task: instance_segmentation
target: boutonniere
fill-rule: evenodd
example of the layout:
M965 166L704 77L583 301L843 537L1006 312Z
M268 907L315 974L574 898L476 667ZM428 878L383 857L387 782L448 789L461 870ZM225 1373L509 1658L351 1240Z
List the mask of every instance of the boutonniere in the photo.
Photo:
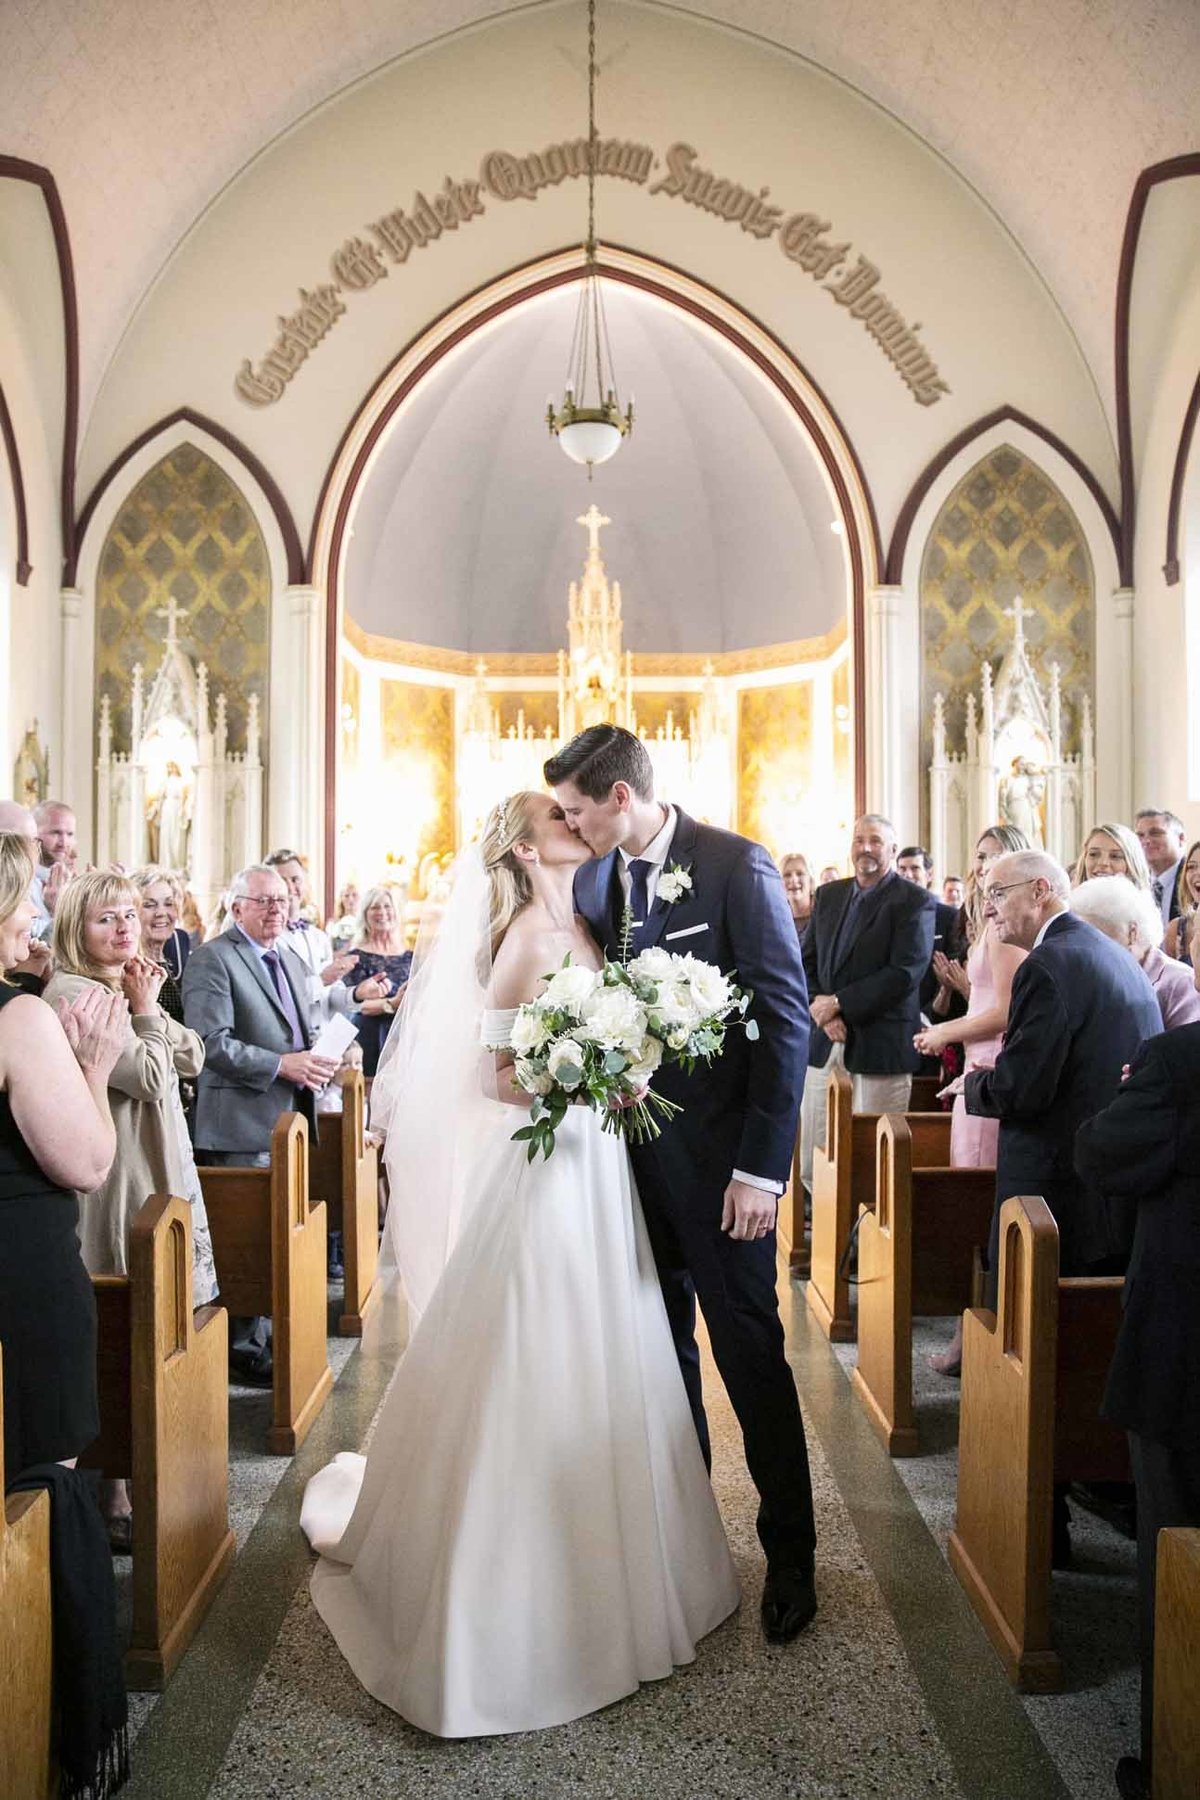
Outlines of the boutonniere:
M693 889L692 875L689 870L677 863L660 874L657 886L657 896L670 904L675 904Z

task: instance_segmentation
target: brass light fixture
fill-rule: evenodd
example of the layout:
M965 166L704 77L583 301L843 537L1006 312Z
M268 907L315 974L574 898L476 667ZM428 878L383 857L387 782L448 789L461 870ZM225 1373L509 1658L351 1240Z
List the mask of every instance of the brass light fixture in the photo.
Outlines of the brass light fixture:
M588 0L588 112L589 118L587 179L588 205L584 279L580 293L562 406L556 411L551 398L547 411L547 425L570 460L587 466L590 480L594 464L611 459L634 424L632 402L621 412L596 257L595 216L595 182L599 143L595 119L596 52L595 0Z

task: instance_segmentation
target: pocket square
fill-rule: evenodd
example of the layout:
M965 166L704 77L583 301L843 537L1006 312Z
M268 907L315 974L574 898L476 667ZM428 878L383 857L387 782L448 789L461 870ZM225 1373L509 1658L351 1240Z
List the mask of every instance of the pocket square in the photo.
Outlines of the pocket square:
M664 935L664 942L691 936L708 929L708 923L704 922L673 932L669 932Z

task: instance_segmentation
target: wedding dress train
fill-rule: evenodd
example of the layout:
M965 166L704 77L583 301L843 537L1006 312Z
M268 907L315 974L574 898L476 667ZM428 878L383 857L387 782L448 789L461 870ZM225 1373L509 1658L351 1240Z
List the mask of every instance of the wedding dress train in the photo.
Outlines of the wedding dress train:
M313 1602L366 1690L421 1728L445 1738L551 1727L599 1709L694 1658L696 1643L738 1606L735 1573L692 1423L626 1149L587 1108L570 1110L550 1160L527 1164L524 1145L510 1141L520 1113L497 1102L474 1163L481 1196L402 1358L366 1458L343 1454L308 1483L300 1523L321 1557L312 1579Z

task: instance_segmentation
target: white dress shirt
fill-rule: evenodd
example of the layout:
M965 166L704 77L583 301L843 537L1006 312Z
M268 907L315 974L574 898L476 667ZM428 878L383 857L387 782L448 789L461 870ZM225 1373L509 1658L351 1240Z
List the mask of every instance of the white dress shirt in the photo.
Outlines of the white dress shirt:
M1151 873L1151 890L1159 906L1165 929L1169 925L1171 916L1171 907L1178 883L1182 857L1159 877Z
M648 910L655 902L659 877L666 865L675 833L678 815L673 805L666 804L664 821L659 831L638 857L623 847L618 848L618 874L626 906L630 903L632 884L629 865L633 860L641 860L651 865L647 871L647 892ZM735 1168L732 1172L733 1178L755 1188L781 1196L787 1185L774 1179L758 1176Z

